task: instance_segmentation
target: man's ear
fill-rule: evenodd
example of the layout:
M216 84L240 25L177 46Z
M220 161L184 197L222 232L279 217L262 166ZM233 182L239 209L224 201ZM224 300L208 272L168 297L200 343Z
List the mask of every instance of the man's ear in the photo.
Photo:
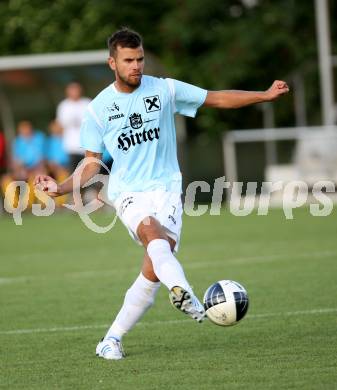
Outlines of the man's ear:
M110 56L109 55L108 62L109 66L114 72L116 69L116 63L114 57Z

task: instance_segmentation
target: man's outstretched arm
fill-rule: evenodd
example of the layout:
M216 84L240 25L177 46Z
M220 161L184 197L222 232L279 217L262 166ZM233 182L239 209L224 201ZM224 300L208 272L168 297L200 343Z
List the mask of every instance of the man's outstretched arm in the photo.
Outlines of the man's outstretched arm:
M253 104L272 101L276 99L280 96L289 92L289 88L286 82L278 80L275 80L271 86L268 90L259 92L247 91L226 90L220 91L208 91L205 101L203 105L207 107L219 108L228 109L238 108Z
M88 158L93 158L101 161L102 154L86 151L85 158L82 163L86 165L83 170L77 168L72 175L67 178L66 180L59 184L57 184L55 180L49 176L43 175L37 175L34 181L34 185L41 190L48 193L49 196L55 197L63 195L74 191L74 183L80 183L80 187L83 185L100 171L100 167L101 165L97 162L91 160Z

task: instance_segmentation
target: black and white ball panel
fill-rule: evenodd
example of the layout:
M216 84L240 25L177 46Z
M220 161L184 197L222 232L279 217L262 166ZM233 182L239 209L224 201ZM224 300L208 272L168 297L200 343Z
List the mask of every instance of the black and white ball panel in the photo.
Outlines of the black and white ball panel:
M249 302L247 293L243 286L236 282L228 280L224 280L217 282L210 286L205 293L203 301L206 312L209 319L218 325L227 326L236 324L239 321L245 316L248 310Z
M226 299L221 284L218 282L210 286L206 292L204 298L204 304L205 310L206 310L216 305L226 301Z
M240 291L233 293L236 307L236 322L240 321L246 314L248 310L249 304L248 296L246 292Z

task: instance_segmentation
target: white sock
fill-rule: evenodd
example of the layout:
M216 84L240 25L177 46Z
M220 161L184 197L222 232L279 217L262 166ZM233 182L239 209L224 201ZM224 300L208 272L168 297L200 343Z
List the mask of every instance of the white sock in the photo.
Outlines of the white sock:
M113 323L105 336L105 339L111 337L121 341L122 336L128 332L139 320L151 306L154 303L155 297L160 286L160 282L153 282L145 278L141 272L140 274L126 293L123 305Z
M175 286L180 286L188 291L192 292L191 287L185 277L183 269L181 265L172 253L168 241L161 239L155 239L148 244L147 249L148 254L151 259L153 265L154 271L160 281L170 290Z

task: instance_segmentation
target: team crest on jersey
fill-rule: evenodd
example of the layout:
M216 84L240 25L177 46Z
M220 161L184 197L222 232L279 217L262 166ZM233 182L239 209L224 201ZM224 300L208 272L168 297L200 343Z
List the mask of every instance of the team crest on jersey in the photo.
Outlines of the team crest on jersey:
M142 114L134 113L129 117L131 127L134 129L140 129L138 128L142 127L143 123L141 115Z
M146 110L146 112L150 113L151 112L158 111L161 109L161 105L160 100L158 95L153 95L155 96L151 96L143 98Z

